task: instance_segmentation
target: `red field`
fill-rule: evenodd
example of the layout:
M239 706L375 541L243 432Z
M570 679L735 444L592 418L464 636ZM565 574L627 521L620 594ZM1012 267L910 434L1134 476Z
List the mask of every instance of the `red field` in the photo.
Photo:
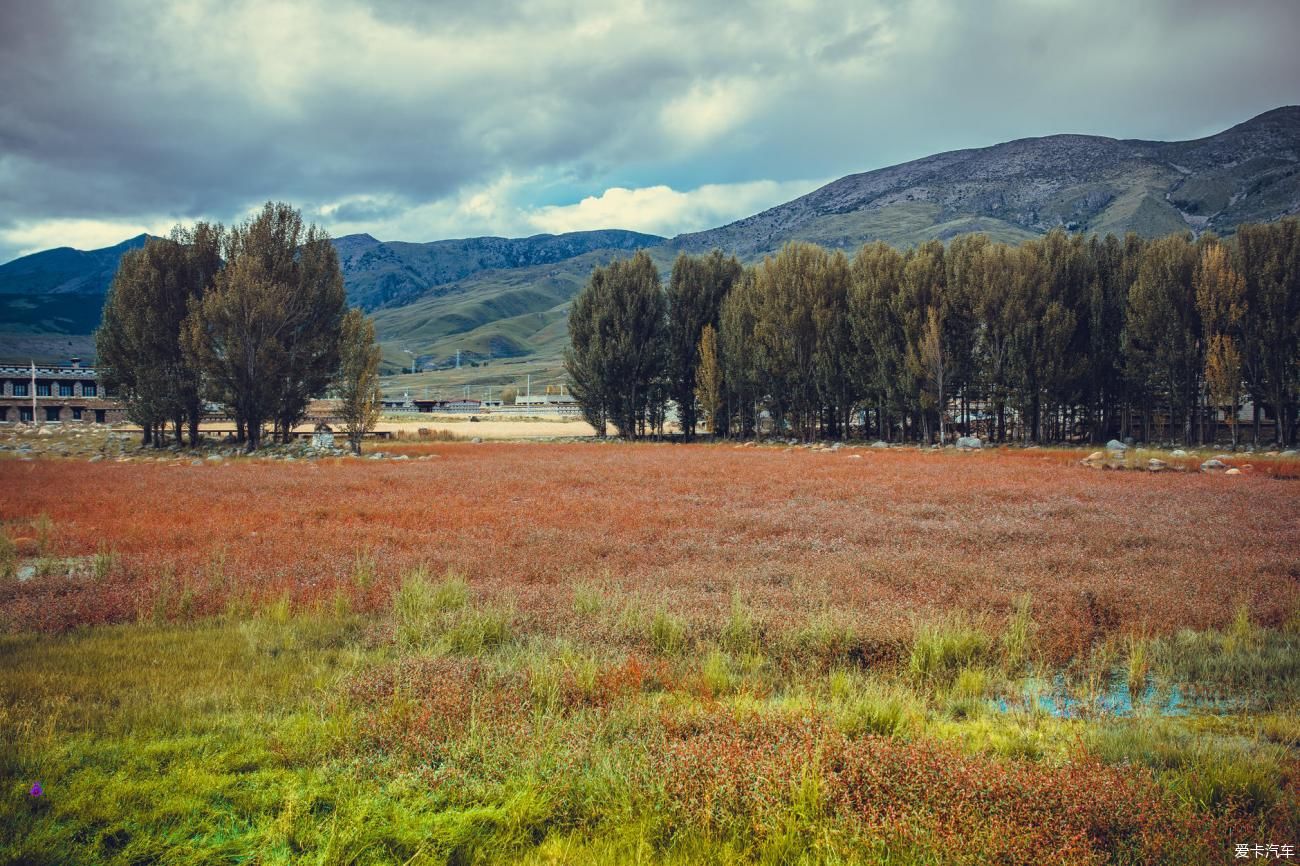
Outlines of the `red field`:
M1031 594L1044 650L1068 658L1106 633L1224 626L1243 603L1264 626L1280 624L1300 601L1300 482L1257 473L1237 477L1092 471L1074 465L1079 455L1064 452L996 451L965 455L860 449L830 453L765 448L653 445L438 444L412 447L407 453L438 455L427 461L226 462L222 464L85 462L68 460L0 461L0 518L21 549L33 547L39 515L51 518L48 555L73 558L111 549L118 559L106 578L45 579L0 587L0 611L9 629L61 630L75 625L159 616L186 619L288 596L297 607L333 603L343 594L356 609L385 608L403 571L420 564L464 574L476 593L512 607L518 624L541 632L576 627L570 587L581 581L667 607L697 629L717 628L736 591L775 628L827 612L854 632L863 652L885 652L915 617L959 608L997 621L1023 593ZM354 578L358 557L375 561L375 579Z

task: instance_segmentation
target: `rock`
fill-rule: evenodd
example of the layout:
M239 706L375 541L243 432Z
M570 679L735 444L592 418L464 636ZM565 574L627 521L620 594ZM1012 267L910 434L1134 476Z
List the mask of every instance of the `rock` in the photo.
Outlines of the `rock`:
M956 446L959 449L977 450L982 448L982 442L978 437L970 436L962 436L957 439Z
M1200 467L1200 471L1206 473L1218 473L1223 472L1230 468L1220 460L1216 458L1212 458L1203 462Z
M1105 449L1109 452L1124 452L1129 446L1123 442L1113 439L1106 443Z
M36 574L36 567L33 565L25 565L18 568L16 572L16 577L18 581L25 582L34 578Z
M1232 455L1224 453L1214 455L1211 460L1225 461L1233 459Z
M475 437L470 440L472 444L481 444L483 440L479 437Z
M1224 474L1227 475L1242 475L1242 470L1235 468L1228 468Z
M221 463L225 460L221 455L214 454L207 457L206 460L209 463Z
M890 448L889 444L881 440L874 441L870 447L875 448Z
M410 459L408 455L402 454L391 458L396 461L404 461Z
M36 435L43 437L49 437L53 435L53 431L47 427L42 427L38 430Z
M850 459L862 459L862 455L860 454L855 454L857 453L849 455Z
M1177 458L1182 458L1187 456L1187 452L1181 449L1176 449L1172 451L1170 456Z
M1154 472L1165 471L1168 467L1167 462L1156 458L1150 458L1147 463L1147 467L1148 471Z
M1081 462L1090 463L1098 463L1106 461L1106 453L1102 451L1094 451L1086 458Z
M194 466L198 466L203 465L203 459L195 458L190 461L190 465Z
M1294 458L1300 455L1300 451L1289 449L1281 452L1279 456L1285 458Z
M101 454L97 454L88 459L92 463L101 461L105 458Z

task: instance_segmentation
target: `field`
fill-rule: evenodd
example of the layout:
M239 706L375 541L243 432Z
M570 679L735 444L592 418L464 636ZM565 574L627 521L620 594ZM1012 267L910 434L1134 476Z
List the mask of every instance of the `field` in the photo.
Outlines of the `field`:
M1300 844L1300 466L1261 455L1243 476L1089 471L1074 451L994 450L972 454L897 449L403 441L383 448L408 460L189 460L0 459L0 624L0 845L13 862L196 863L1225 863L1238 844Z

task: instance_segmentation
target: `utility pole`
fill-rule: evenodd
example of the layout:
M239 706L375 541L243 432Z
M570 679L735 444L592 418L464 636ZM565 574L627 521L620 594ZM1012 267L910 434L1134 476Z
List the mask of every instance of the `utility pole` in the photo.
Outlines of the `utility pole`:
M36 369L34 363L34 359L31 362L31 375L30 390L32 405L32 424L37 423L36 377Z
M455 368L460 369L461 364L460 359L461 353L459 348L456 353L456 357Z
M531 397L531 374L527 374L526 396Z

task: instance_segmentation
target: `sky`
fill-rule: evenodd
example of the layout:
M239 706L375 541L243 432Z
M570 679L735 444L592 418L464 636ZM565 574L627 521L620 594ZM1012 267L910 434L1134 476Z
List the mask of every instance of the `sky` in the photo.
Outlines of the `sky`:
M269 199L288 201L336 236L365 231L382 240L420 241L486 235L514 236L622 227L669 236L720 225L797 197L835 178L945 151L1062 132L1167 140L1203 137L1281 105L1300 103L1300 3L1290 0L1225 3L1206 0L983 0L820 0L629 3L607 0L492 2L392 0L163 2L135 0L0 0L0 261L55 245L91 249L198 219L237 222Z

